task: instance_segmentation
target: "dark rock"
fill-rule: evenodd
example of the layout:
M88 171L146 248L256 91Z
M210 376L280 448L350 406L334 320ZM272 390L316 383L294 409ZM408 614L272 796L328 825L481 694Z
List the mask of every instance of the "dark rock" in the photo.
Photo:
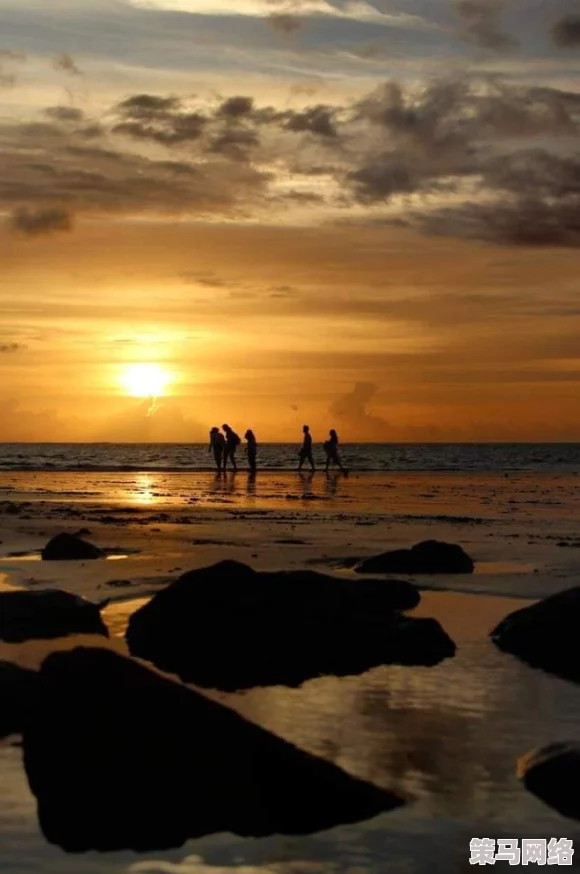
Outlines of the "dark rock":
M564 678L580 682L580 587L573 587L511 613L499 623L491 633L491 639L499 649L517 656L527 663Z
M408 618L395 611L415 607L421 597L417 589L406 581L350 581L307 571L262 573L234 561L227 561L185 574L130 616L126 637L131 652L190 682L206 687L231 691L255 686L282 685L299 686L306 680L321 675L356 675L378 665L394 663L432 665L455 654L455 646L435 620Z
M52 639L73 634L96 634L108 636L108 631L101 618L100 611L108 602L96 605L80 597L61 590L43 590L34 592L24 591L0 592L0 640L15 643L33 639Z
M548 805L564 816L580 821L580 794L578 790L580 783L580 745L575 742L562 742L548 745L533 751L518 761L518 774L527 789Z
M59 561L66 560L90 560L104 557L104 552L93 544L89 543L76 535L67 533L61 533L51 539L41 552L42 559Z
M303 835L367 819L406 803L399 796L354 778L333 765L302 751L249 721L223 705L158 674L132 660L105 649L82 649L51 654L42 665L35 707L23 734L24 761L30 787L37 800L40 825L47 840L71 853L121 850L152 851L179 847L189 839L226 832L253 838L276 834Z
M2 501L0 504L0 512L9 515L19 515L22 510L22 506L10 501Z
M469 574L474 572L474 562L459 545L430 540L417 544L410 549L403 549L391 551L362 561L355 567L355 572L363 574L393 573L416 574Z
M0 661L0 738L22 731L32 703L32 697L35 693L38 676L35 672L24 669L10 662Z

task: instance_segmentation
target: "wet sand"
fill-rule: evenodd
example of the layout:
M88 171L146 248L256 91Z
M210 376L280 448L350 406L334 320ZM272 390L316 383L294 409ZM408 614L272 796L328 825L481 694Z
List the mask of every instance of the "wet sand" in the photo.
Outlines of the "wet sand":
M34 805L13 739L0 743L0 842L3 874L21 872L159 874L308 874L316 872L413 874L421 872L467 872L470 837L567 837L575 840L580 858L580 827L558 815L522 789L516 777L516 758L537 745L580 736L580 687L533 670L494 648L487 633L506 614L532 599L580 582L578 478L518 475L366 475L312 486L322 491L319 498L307 498L295 476L257 476L256 493L248 498L246 476L239 476L224 496L208 477L174 483L145 504L107 494L70 498L58 476L50 478L51 500L22 481L16 491L0 493L0 500L31 501L16 514L1 514L0 581L7 586L61 586L97 599L114 598L104 614L115 636L108 645L123 648L122 634L129 614L151 593L183 571L231 556L260 568L310 567L350 575L348 560L431 537L460 543L477 562L474 576L420 578L424 598L414 614L436 616L458 645L458 655L435 668L382 667L358 677L315 679L295 691L279 687L232 695L210 693L249 718L362 778L414 796L414 804L358 826L337 829L311 838L248 841L226 835L193 842L178 850L141 858L132 853L70 857L45 842L37 828ZM82 563L40 563L33 556L54 532L89 527L93 543L117 549L127 558ZM25 644L18 648L0 644L0 655L35 666L48 645ZM125 496L140 484L124 481ZM192 804L202 803L192 786ZM18 558L7 554L15 551L32 553ZM73 638L58 646L76 645ZM128 585L107 585L123 579Z

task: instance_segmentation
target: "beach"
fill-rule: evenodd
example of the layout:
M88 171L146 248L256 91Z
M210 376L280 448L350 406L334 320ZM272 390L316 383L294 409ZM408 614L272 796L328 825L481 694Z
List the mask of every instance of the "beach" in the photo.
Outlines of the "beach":
M367 822L308 837L247 840L226 835L194 841L179 849L141 857L133 853L69 856L45 841L36 823L35 806L20 760L21 751L14 736L0 743L0 840L3 874L23 871L134 874L222 874L309 874L313 872L467 872L471 837L566 837L580 842L580 829L526 792L516 777L516 759L532 748L554 741L578 738L580 731L580 688L533 669L494 648L487 635L504 616L531 601L578 584L580 577L579 481L577 472L525 470L354 471L348 478L272 470L217 477L209 471L29 471L0 472L0 580L4 588L63 588L96 601L110 600L103 613L113 637L97 644L124 650L123 636L129 614L182 573L230 557L260 570L312 569L352 579L354 561L431 538L459 544L475 560L475 574L414 577L423 597L412 615L436 617L458 646L457 655L433 668L379 667L359 676L315 678L297 688L258 688L236 694L203 692L302 748L326 758L352 774L412 797L410 805ZM87 540L109 551L106 560L80 562L41 562L38 552L55 533L82 531ZM0 657L36 668L51 649L76 646L77 638L0 646Z

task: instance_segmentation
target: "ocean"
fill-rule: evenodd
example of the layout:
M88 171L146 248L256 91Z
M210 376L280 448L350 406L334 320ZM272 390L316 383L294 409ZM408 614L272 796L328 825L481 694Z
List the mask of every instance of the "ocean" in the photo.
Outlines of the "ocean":
M574 474L580 472L580 443L531 443L527 444L507 443L457 444L435 443L408 444L398 443L351 443L340 446L344 463L350 470L363 472L398 471L532 471ZM0 443L0 471L80 471L126 472L147 471L174 472L198 472L214 469L213 459L206 444L28 443ZM258 463L261 470L288 471L296 469L299 444L265 443L259 445ZM315 445L315 458L321 466L324 462L323 447ZM243 445L238 451L239 463L243 466L245 460Z

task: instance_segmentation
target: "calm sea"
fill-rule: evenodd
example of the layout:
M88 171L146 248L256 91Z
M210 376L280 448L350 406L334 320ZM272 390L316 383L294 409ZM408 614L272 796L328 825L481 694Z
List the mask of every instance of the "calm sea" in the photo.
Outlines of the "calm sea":
M352 443L342 445L341 449L345 464L352 470L367 471L491 471L510 470L573 473L580 473L580 443L534 444L437 444ZM206 444L108 444L0 443L0 471L195 471L211 470L214 466ZM259 467L268 470L294 470L297 464L298 444L264 443L259 446ZM314 447L319 463L325 461L321 445ZM243 460L243 445L238 454Z

